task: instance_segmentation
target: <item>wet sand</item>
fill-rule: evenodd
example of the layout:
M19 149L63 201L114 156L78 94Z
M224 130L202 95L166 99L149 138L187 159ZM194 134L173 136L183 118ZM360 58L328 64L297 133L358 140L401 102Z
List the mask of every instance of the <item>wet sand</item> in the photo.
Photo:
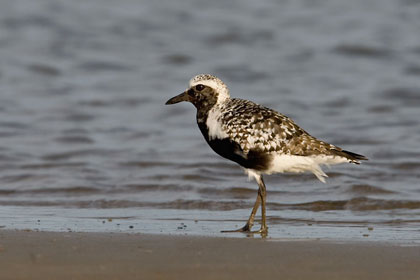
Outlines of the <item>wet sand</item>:
M238 239L232 238L212 238L206 237L151 235L115 233L64 233L16 231L0 230L0 263L1 279L187 279L335 279L420 279L420 247L381 243L359 242L337 242L313 240L288 240L249 238Z

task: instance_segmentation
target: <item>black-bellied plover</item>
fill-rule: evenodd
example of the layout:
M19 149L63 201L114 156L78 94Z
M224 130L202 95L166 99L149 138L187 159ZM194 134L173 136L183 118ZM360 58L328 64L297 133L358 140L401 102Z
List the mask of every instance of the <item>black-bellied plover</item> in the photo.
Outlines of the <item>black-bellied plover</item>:
M350 152L317 139L298 126L288 117L273 110L247 100L231 98L227 86L215 76L207 74L202 74L194 77L190 80L188 89L179 95L167 100L166 105L187 101L195 105L197 109L197 123L206 141L216 153L241 165L245 170L250 178L255 177L259 187L257 198L248 221L243 227L231 232L250 232L254 222L255 215L260 204L262 219L259 233L266 234L268 229L266 225L266 189L262 174L268 174L288 172L298 173L310 171L321 181L325 183L326 174L321 170L321 165L332 165L346 162L360 164L359 160L368 160L365 156Z

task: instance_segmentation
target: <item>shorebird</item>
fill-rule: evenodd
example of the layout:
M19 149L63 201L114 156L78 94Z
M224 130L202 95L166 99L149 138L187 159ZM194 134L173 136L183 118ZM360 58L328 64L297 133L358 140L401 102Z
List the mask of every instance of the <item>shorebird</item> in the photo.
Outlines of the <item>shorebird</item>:
M247 222L241 229L222 231L223 232L251 232L257 210L261 204L261 228L255 233L267 234L268 230L266 223L266 188L263 178L263 174L268 174L290 172L294 173L311 172L321 181L325 183L325 177L329 177L321 170L321 165L330 165L348 162L360 165L360 160L368 160L365 156L344 150L336 146L317 139L298 126L295 122L286 116L273 110L247 100L230 98L229 89L219 78L209 74L200 74L190 80L188 89L182 93L168 100L165 105L175 104L184 101L191 102L197 109L196 119L200 130L210 147L219 155L235 162L244 168L249 177L255 179L259 186L257 198Z

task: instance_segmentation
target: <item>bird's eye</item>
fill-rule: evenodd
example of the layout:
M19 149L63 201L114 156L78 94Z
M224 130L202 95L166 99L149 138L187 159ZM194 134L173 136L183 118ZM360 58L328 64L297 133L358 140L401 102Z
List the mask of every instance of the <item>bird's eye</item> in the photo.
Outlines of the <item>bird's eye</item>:
M202 91L205 87L205 86L201 84L197 84L199 85L195 85L197 86L195 87L197 91Z

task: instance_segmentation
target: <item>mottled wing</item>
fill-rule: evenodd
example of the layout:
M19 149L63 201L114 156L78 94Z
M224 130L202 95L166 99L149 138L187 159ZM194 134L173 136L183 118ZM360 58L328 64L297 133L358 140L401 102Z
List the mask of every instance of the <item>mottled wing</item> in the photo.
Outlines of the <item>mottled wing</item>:
M321 154L335 154L334 150L340 151L342 149L321 141L313 137L294 123L291 119L275 111L270 109L246 100L236 99L231 99L226 106L229 110L225 111L221 116L222 127L232 140L239 144L245 154L252 150L269 153L280 153L290 155L294 155L307 156Z

